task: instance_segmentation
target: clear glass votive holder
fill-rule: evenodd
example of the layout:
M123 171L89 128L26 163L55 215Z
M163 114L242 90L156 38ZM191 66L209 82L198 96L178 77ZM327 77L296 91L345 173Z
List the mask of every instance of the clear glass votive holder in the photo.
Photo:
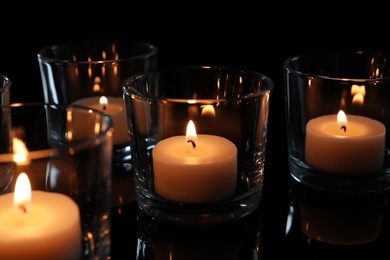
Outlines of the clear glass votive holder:
M122 82L127 78L135 74L156 69L158 51L157 47L147 42L132 40L91 39L68 42L44 47L38 51L37 55L42 81L45 102L57 104L76 104L96 109L108 114L112 117L114 127L113 144L113 206L118 206L136 201L133 180L128 129L126 121L126 113L122 95ZM104 95L105 99L101 100Z
M2 132L2 138L7 140L5 149L2 148L0 155L0 235L0 249L2 257L6 259L109 259L111 240L110 234L111 180L112 146L112 122L110 117L98 111L83 107L38 103L23 103L0 107L1 111L0 116L2 129L9 129ZM22 173L26 174L30 186L18 186L18 178ZM23 199L15 205L14 197L17 193ZM22 197L31 190L31 196Z
M10 97L12 82L7 76L3 75L0 74L0 105L8 105L10 102Z
M214 223L239 219L253 212L259 205L262 195L269 109L270 99L274 83L269 77L257 72L246 70L222 67L196 66L188 66L138 74L124 81L123 88L126 106L135 179L137 202L142 211L160 220L196 224Z
M382 53L357 51L341 51L322 53L308 53L288 58L284 62L284 78L289 166L291 175L295 180L308 187L324 191L337 192L347 194L379 192L390 190L390 137L390 56Z

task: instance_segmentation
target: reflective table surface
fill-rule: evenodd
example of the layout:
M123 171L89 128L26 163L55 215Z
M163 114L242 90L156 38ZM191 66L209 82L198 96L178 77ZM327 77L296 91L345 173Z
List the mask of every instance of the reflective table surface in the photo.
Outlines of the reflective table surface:
M388 202L389 194L379 192L368 195L340 196L340 195L309 190L294 181L287 175L279 174L275 180L270 179L265 188L262 201L258 209L250 215L238 221L207 226L189 226L170 223L162 223L145 215L139 211L136 203L132 203L112 209L112 259L249 259L353 259L387 259L386 255L390 256L390 235Z

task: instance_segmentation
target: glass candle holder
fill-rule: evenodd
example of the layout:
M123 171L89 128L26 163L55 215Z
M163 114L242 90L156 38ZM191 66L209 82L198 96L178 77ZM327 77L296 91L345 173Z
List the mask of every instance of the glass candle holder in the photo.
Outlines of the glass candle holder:
M112 117L114 127L113 144L113 206L118 206L136 201L134 188L128 130L126 120L126 113L122 95L121 85L124 80L132 75L142 72L149 71L157 68L157 47L147 42L127 40L87 40L85 41L76 41L47 46L38 51L37 56L40 68L45 102L57 104L76 104L96 109L108 114Z
M23 103L1 107L0 119L3 129L9 130L1 139L8 139L6 147L0 154L0 180L1 184L0 197L0 250L3 257L11 259L107 259L110 255L110 223L109 218L111 202L112 125L111 118L103 113L76 106L66 106L38 103ZM18 176L26 174L29 185L18 188ZM15 201L14 196L22 192L22 202ZM31 190L31 196L23 197Z
M188 223L211 223L239 219L247 215L257 208L261 200L263 184L269 105L273 82L269 77L252 71L220 67L193 66L173 68L165 70L139 74L124 81L123 86L130 135L138 205L145 212L161 220Z
M288 59L284 62L285 92L289 165L292 177L297 181L309 187L321 190L351 194L383 191L390 189L390 159L389 155L390 141L390 108L388 100L390 99L390 83L389 56L381 53L369 52L354 52L313 53L295 56Z
M3 75L0 74L0 105L8 105L10 102L10 94L12 83L12 82L7 76Z

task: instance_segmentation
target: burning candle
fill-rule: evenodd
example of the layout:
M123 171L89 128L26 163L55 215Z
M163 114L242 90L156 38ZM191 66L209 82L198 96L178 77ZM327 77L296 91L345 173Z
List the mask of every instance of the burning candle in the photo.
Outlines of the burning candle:
M74 201L65 195L59 193L47 192L35 190L31 191L31 186L28 178L25 173L21 173L17 179L14 192L5 194L0 196L0 246L1 258L7 259L80 259L81 255L81 244L82 240L80 219L78 206Z
M222 137L213 135L196 134L194 123L190 121L187 127L187 131L186 136L175 136L164 139L156 144L152 152L153 156L154 183L155 189L157 194L167 199L180 202L198 203L222 200L233 196L235 192L237 179L237 148L232 142Z
M104 113L109 115L112 119L114 128L113 137L113 144L118 145L125 144L129 142L129 136L128 131L126 111L124 102L122 98L106 97L105 96L99 97L90 97L78 100L72 104L78 105L97 110Z
M380 122L366 117L353 115L346 116L341 109L338 115L327 115L318 117L311 120L307 123L306 130L305 155L305 159L308 164L314 168L327 172L347 174L363 174L377 171L381 169L384 161L385 147L385 126Z

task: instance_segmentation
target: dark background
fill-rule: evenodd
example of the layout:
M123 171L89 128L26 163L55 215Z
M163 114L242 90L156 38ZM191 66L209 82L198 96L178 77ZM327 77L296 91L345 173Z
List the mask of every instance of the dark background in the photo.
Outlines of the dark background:
M271 104L263 201L265 207L264 218L273 218L274 223L284 222L283 206L288 192L287 184L288 174L286 149L283 78L283 61L291 56L302 53L318 51L365 50L390 53L390 15L384 13L386 8L374 2L367 2L363 7L347 6L343 8L330 3L309 3L305 4L274 2L272 6L258 1L249 4L244 2L234 3L220 2L222 3L178 2L173 5L164 1L158 3L146 2L142 5L131 1L119 4L109 1L103 5L92 2L82 4L91 7L83 9L76 3L56 4L56 6L33 6L24 5L13 8L8 19L3 18L0 42L0 73L12 79L11 102L43 101L43 96L41 82L36 54L39 49L49 45L75 40L99 38L116 39L133 39L146 41L158 46L160 68L181 65L216 65L255 70L272 78L275 84ZM275 243L281 242L278 234L283 234L283 225L271 224L269 229ZM274 253L280 253L275 245Z
M11 102L41 101L43 97L41 82L36 54L39 49L49 45L80 39L106 38L111 39L133 39L147 41L157 46L159 50L159 68L180 65L220 65L255 70L272 78L275 84L271 105L266 167L273 170L269 174L277 179L286 172L284 110L283 71L282 67L283 61L289 57L300 53L317 51L366 50L390 53L390 15L384 13L386 8L372 1L364 6L350 6L340 7L329 3L312 5L308 4L275 2L269 3L254 2L249 4L244 1L237 3L193 3L181 2L174 4L162 2L152 3L122 2L110 1L103 5L94 2L83 5L70 2L48 6L26 5L10 7L9 19L3 19L0 46L0 73L9 77L13 82L11 94Z

